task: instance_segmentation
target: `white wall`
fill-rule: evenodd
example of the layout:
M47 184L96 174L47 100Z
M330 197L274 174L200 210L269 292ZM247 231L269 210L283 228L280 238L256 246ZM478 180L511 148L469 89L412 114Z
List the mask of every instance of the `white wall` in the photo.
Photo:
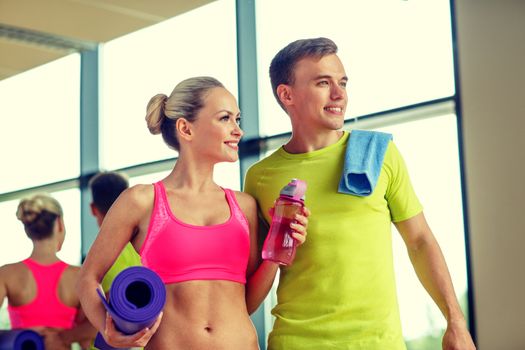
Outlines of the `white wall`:
M460 92L462 97L463 131L469 211L475 306L479 350L525 350L525 157L523 153L525 149L525 0L456 0L457 24L460 79Z

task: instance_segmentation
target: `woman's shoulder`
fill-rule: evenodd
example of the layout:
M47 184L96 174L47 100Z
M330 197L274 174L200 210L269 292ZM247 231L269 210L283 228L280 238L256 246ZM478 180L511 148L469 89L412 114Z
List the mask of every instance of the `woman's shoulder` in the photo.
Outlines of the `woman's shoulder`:
M70 264L66 263L67 266L65 270L64 269L64 274L69 276L73 279L79 278L78 277L79 275L81 270L81 266L75 265Z
M0 266L0 276L13 273L20 271L25 268L25 265L20 261L21 262L10 263Z
M123 193L127 193L128 195L137 196L142 196L150 194L153 194L153 190L154 188L153 184L136 184L126 189Z
M255 200L253 196L248 193L240 191L235 190L231 190L235 195L238 201L243 201L251 203L255 203Z
M234 193L238 203L242 210L245 212L248 210L256 209L257 205L256 201L253 196L245 192L239 191L231 191Z
M76 281L80 272L80 266L73 265L66 263L66 267L64 270L63 275L64 277L73 281Z
M19 262L9 263L4 265L0 267L0 272L7 272L20 271L26 269L27 269L26 263L25 265L23 261L17 261Z
M154 196L154 189L152 184L139 184L132 186L122 192L118 199L120 202L124 201L130 205L139 206L147 206L151 205L152 200Z
M79 266L66 263L66 267L65 271L69 271L68 272L73 274L81 272L80 271L81 267Z
M21 261L19 262L11 263L0 266L0 280L9 283L13 281L18 281L22 278L26 278L26 276L30 276L30 271L26 265Z

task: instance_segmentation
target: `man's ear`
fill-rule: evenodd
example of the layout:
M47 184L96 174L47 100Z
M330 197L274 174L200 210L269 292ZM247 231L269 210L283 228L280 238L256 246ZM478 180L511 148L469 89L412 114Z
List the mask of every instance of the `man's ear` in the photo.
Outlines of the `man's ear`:
M184 118L183 119L182 117L177 119L176 123L176 127L177 135L182 138L188 141L192 139L193 134L192 130L192 126L190 122Z
M284 106L288 106L292 104L292 96L291 87L288 85L284 84L280 84L276 89L277 95L279 99Z
M92 215L94 216L98 215L97 214L98 209L96 207L93 202L91 204L90 202L90 207Z

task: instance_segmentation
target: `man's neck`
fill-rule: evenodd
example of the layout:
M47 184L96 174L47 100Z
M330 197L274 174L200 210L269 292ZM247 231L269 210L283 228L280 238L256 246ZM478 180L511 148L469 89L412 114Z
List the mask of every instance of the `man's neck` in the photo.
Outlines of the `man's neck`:
M313 134L293 132L290 140L282 147L289 153L294 154L305 153L315 151L326 147L336 143L343 136L344 132L341 130L328 130L325 132L317 132Z

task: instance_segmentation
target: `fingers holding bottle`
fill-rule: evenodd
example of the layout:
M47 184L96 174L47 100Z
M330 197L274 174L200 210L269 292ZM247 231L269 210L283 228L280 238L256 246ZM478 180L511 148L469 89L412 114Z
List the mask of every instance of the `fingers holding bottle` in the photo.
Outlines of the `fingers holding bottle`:
M308 218L311 213L307 207L303 207L301 211L294 216L294 220L290 223L290 227L293 231L291 236L296 240L296 244L299 245L303 244L306 241L308 222Z

